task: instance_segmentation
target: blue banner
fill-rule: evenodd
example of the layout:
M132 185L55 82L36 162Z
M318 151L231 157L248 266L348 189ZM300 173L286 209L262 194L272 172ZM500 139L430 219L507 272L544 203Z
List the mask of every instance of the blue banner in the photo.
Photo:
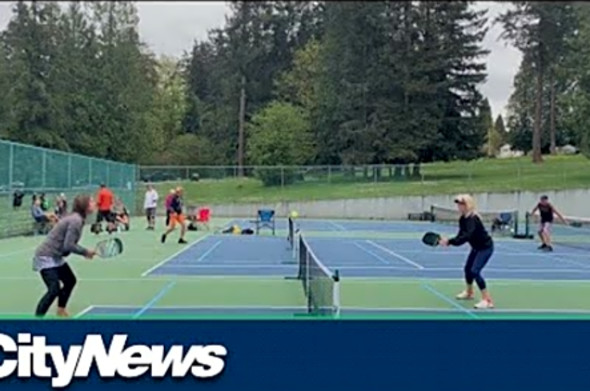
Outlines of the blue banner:
M565 321L292 321L2 321L0 330L0 390L74 389L89 390L125 386L125 390L161 390L173 385L174 391L191 390L268 390L272 391L311 390L459 390L544 389L577 390L590 388L590 323Z

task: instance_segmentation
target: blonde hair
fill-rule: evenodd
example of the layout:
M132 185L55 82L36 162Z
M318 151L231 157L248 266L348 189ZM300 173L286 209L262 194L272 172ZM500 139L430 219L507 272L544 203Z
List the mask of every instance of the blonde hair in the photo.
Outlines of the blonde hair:
M467 211L466 216L473 215L477 215L476 208L476 203L474 199L471 195L467 194L460 194L455 197L455 202L458 203L465 205Z

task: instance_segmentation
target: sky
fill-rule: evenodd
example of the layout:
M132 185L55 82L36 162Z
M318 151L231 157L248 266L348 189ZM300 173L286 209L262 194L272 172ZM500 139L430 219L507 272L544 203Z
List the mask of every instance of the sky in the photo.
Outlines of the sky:
M182 2L167 1L163 2L137 2L140 21L139 27L141 37L155 53L178 57L190 50L195 39L201 40L207 38L207 32L211 29L223 26L228 8L225 2ZM490 24L490 28L482 45L491 52L486 58L488 75L486 82L481 87L481 92L489 99L494 117L499 114L505 115L505 108L513 87L513 80L521 60L521 55L519 51L498 39L501 32L501 26ZM490 20L510 6L506 3L498 2L477 2L475 6L479 9L488 8L488 16ZM11 3L5 2L0 2L0 31L5 28L11 16Z

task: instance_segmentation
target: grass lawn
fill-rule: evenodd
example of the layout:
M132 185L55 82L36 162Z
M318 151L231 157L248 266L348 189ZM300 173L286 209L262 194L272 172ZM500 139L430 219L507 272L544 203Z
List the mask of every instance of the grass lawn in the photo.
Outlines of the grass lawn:
M155 184L161 196L166 194L172 186L182 185L185 189L187 203L206 203L210 204L343 199L420 195L447 194L461 192L506 192L520 190L540 191L590 187L590 160L582 156L547 156L543 164L537 165L532 164L529 157L513 159L485 159L469 162L436 163L422 166L420 177L394 177L388 169L381 170L381 177L377 178L371 170L367 173L361 168L346 174L334 170L328 174L328 169L307 171L303 176L303 180L291 185L266 187L255 177L244 178L228 177L224 179L203 179L198 182L178 181ZM138 186L138 200L143 200L144 187Z

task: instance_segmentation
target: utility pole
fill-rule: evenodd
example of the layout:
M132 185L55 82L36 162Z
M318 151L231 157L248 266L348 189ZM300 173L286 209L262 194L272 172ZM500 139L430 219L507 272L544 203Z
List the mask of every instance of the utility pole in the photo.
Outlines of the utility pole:
M238 176L243 178L244 174L244 136L245 116L246 94L246 77L242 74L241 85L240 99L239 118L239 124L238 147Z

